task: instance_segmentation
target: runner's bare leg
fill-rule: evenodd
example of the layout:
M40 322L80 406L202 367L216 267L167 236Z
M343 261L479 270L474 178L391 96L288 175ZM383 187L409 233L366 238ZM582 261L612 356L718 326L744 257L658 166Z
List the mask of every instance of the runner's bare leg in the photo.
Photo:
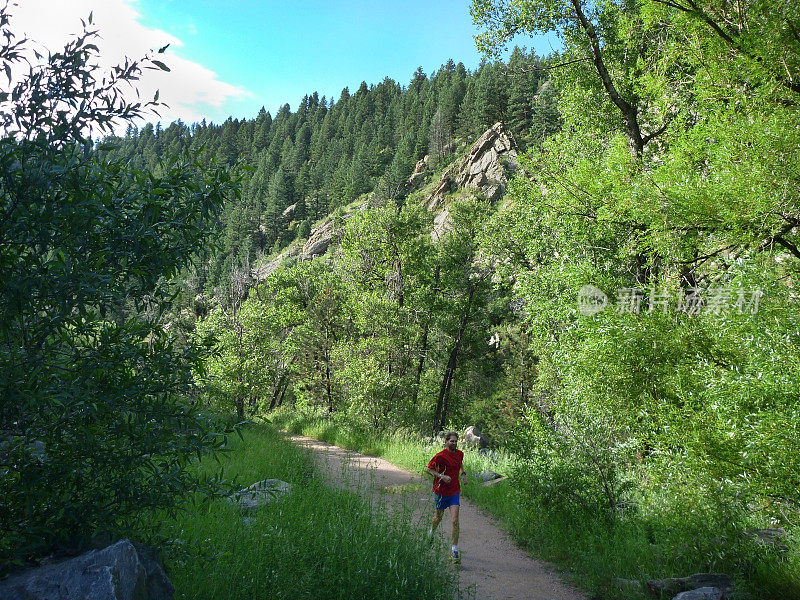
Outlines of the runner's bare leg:
M452 543L455 547L458 545L459 535L459 506L450 506L452 522Z
M435 531L435 530L441 521L443 516L444 511L436 509L435 513L431 527L431 532Z

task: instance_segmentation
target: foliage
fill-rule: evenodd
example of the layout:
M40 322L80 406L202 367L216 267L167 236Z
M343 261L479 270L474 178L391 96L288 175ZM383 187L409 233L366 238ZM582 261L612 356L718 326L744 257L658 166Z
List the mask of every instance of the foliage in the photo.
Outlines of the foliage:
M511 445L522 459L514 474L515 481L526 493L527 500L551 510L565 510L576 518L591 520L600 517L612 525L625 506L626 492L631 488L630 473L631 459L630 440L620 436L619 429L611 415L593 414L577 401L569 410L560 412L550 421L535 411L531 412Z
M245 485L267 478L278 478L293 485L292 495L275 501L251 513L247 526L242 526L242 511L223 500L195 505L165 525L171 542L165 563L176 589L176 598L264 597L287 598L307 597L312 598L452 598L458 595L454 572L446 567L446 556L442 549L427 545L424 531L406 512L397 511L387 518L386 511L376 510L356 492L329 488L314 470L309 455L285 440L271 426L251 425L243 428L243 440L235 439L219 464L208 459L197 464L197 468L209 474L223 470Z
M102 148L94 149L86 136L94 129L108 131L115 123L140 116L147 105L128 102L121 90L147 68L162 68L153 57L119 66L101 80L96 67L95 31L85 30L60 51L36 63L2 94L4 135L0 143L0 193L2 197L0 240L0 465L1 524L0 555L3 570L57 550L78 550L93 534L129 528L142 507L173 507L185 493L203 483L187 468L192 456L199 456L219 446L212 421L193 406L191 364L199 364L199 348L178 345L165 323L172 296L167 284L204 240L226 194L235 189L227 169L205 169L192 154L162 162L158 175L133 169L123 161L109 159ZM2 68L14 73L27 57L28 40L17 39L10 28L8 6L0 10Z
M620 449L621 481L637 481L639 485L612 495L638 509L620 516L622 525L637 524L645 513L650 527L678 532L664 546L677 557L687 537L696 545L684 557L741 570L751 552L736 538L753 521L792 527L800 505L796 477L797 383L783 367L798 360L796 335L799 207L795 159L799 118L796 80L800 48L796 35L797 9L774 11L761 1L727 5L657 1L616 3L474 1L473 10L484 49L494 50L515 34L556 30L564 39L561 67L552 71L564 127L521 161L530 178L514 182L506 209L496 215L484 238L484 248L495 257L500 279L512 281L519 306L515 324L525 331L529 354L538 357L536 380L530 394L531 417L518 432L537 475L519 482L532 507L555 503L561 510L595 497L591 454L583 457L574 443L565 446L564 424L596 422L597 415L613 415L602 428L585 427L586 438L610 457ZM610 301L604 310L589 316L578 311L579 289L591 284ZM698 521L667 500L671 493L684 494ZM774 590L753 574L746 574L756 594ZM714 530L732 543L713 549Z
M337 248L327 256L280 268L252 290L240 308L238 325L220 308L198 326L201 335L215 335L218 354L207 362L209 392L226 404L247 396L253 408L260 404L270 411L288 398L300 409L322 407L331 415L366 430L379 432L398 424L415 429L443 428L448 421L463 418L475 401L470 392L480 385L490 388L496 355L485 351L489 316L487 301L492 295L488 268L477 259L477 233L489 210L482 201L463 199L450 203L450 215L437 244L431 236L431 214L418 204L377 203L354 212L336 226Z

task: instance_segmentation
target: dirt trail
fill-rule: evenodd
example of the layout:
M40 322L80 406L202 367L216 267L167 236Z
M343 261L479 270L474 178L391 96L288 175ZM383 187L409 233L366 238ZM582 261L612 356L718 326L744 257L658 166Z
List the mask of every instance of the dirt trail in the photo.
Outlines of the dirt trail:
M462 499L460 513L461 532L459 546L462 556L460 588L471 597L481 600L587 600L587 594L564 583L555 571L545 563L531 558L514 544L510 536L498 524L469 501ZM389 503L410 503L415 518L427 523L433 512L430 482L422 477L398 468L384 459L366 456L306 437L295 435L289 438L297 444L309 448L316 463L336 486L365 490L365 485L371 486L374 496ZM442 543L449 542L450 525L448 512L439 528Z

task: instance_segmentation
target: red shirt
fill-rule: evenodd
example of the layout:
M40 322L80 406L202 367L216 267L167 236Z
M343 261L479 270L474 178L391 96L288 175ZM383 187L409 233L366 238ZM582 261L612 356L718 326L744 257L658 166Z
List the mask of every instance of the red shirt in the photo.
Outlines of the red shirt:
M456 450L451 453L449 449L445 449L434 455L427 467L450 477L450 482L446 483L436 476L433 482L433 492L440 495L447 496L455 495L460 492L459 474L462 466L464 454L461 450Z

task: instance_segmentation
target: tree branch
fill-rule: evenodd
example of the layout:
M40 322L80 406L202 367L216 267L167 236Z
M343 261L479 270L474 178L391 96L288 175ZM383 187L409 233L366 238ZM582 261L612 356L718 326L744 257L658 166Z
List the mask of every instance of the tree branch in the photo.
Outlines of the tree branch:
M624 116L632 152L637 156L641 156L644 145L638 121L638 110L636 106L628 102L620 95L613 82L604 61L599 40L594 26L583 11L581 0L571 0L572 4L581 27L588 37L593 56L593 62L605 89L613 103L618 107Z

